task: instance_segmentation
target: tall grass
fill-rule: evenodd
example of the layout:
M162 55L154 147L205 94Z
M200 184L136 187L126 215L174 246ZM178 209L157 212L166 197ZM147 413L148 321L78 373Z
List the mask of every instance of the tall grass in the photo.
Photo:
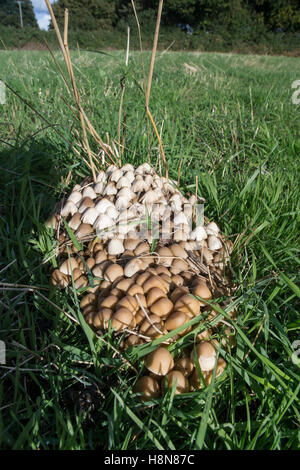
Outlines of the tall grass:
M238 307L236 348L225 357L229 365L225 374L203 390L174 397L171 392L148 407L138 401L132 391L136 376L114 349L118 345L109 331L104 341L98 341L80 317L77 295L72 289L62 292L50 287L48 270L50 263L40 264L53 253L54 242L42 225L56 201L88 172L66 141L72 142L74 116L62 102L69 97L47 52L0 52L1 77L61 132L65 140L39 119L32 110L11 93L7 92L7 104L1 106L0 191L0 261L1 303L0 338L6 343L7 361L0 366L0 438L2 448L29 449L299 449L299 367L292 358L299 335L299 150L299 106L292 104L292 82L298 78L299 59L225 54L159 53L154 71L151 94L151 111L161 133L171 178L177 179L177 171L181 161L181 189L187 194L195 191L196 175L198 182L198 194L206 199L205 215L218 223L223 231L234 239L239 235L230 267L232 278L237 287L233 301ZM119 101L121 92L120 81L125 69L125 53L100 54L79 51L72 54L74 70L83 99L82 106L102 136L117 137ZM131 53L127 67L123 109L126 113L125 149L122 160L137 164L147 159L148 151L147 130L139 53ZM159 153L155 135L151 135L151 162L159 168ZM142 360L135 350L125 358L141 372ZM146 55L146 67L151 59Z

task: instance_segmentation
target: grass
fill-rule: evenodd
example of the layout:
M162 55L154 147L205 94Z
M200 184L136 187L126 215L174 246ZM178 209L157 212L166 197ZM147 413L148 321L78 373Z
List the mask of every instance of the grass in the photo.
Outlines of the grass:
M6 364L0 365L0 444L3 449L185 449L299 449L299 367L291 358L299 355L292 343L299 339L299 197L300 107L292 104L292 82L299 78L299 59L293 58L201 53L159 53L155 66L149 107L161 134L171 177L177 179L177 170L181 160L181 190L192 194L198 175L198 194L206 198L205 215L218 223L223 231L234 238L240 234L230 267L237 289L234 301L238 306L237 347L225 357L229 364L225 374L201 391L174 397L171 393L147 406L140 403L131 391L136 376L109 345L118 346L109 332L104 341L97 341L89 328L82 322L76 293L71 289L61 292L49 286L49 263L41 264L52 252L54 243L42 224L59 198L88 173L66 141L74 141L71 134L74 118L61 99L68 97L49 55L43 52L0 51L1 78L42 113L45 119L61 132L61 137L13 94L7 91L7 104L1 106L0 129L0 282L10 284L1 288L0 338L6 343ZM74 70L82 96L83 107L101 135L117 136L121 78L125 72L125 53L100 54L77 51L73 53ZM142 163L147 158L148 144L139 53L132 53L127 70L123 109L126 113L126 124L124 162ZM143 349L138 349L125 356L140 372ZM158 146L155 136L151 135L151 162L159 168ZM76 318L80 325L71 321L63 312ZM146 54L146 64L150 63L150 54Z

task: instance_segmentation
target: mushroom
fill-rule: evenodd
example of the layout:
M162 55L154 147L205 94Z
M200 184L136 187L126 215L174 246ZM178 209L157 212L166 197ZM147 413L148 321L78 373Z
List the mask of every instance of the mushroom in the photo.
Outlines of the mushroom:
M78 212L82 213L87 209L91 207L94 207L94 203L92 199L89 197L84 197L81 201L81 203L79 207L79 209L76 208L76 209L75 213L78 210Z
M77 230L81 223L81 213L77 212L72 216L72 217L68 223L69 227L74 230Z
M187 379L181 371L177 370L173 370L167 374L162 383L162 385L163 389L167 388L168 389L173 388L171 387L175 386L175 394L179 394L188 392L189 390L189 383Z
M61 211L61 216L64 217L68 217L70 213L72 217L77 211L78 210L76 205L71 201L68 201L64 206Z
M140 393L142 397L140 397L142 401L149 401L156 398L160 396L160 389L159 384L155 378L147 376L142 376L144 377L139 378L134 387L134 392L136 393Z
M64 288L68 286L69 284L69 279L67 275L62 273L59 269L55 269L52 274L51 279L52 285L55 286L59 286Z
M186 356L183 356L175 362L175 367L173 368L180 370L183 374L185 377L189 377L192 373L194 369L194 363L192 359Z
M216 352L215 348L211 342L207 341L203 341L196 345L196 355L198 359L200 367L202 371L208 372L213 370L216 362ZM192 351L191 355L191 359L194 359L194 351Z
M93 200L94 199L97 197L96 193L92 187L90 186L88 186L83 189L82 196L83 198L88 197Z
M75 190L75 191L73 190L67 200L67 202L73 202L75 204L80 203L78 202L82 199L82 195L81 192Z
M134 318L132 314L128 309L124 308L118 308L118 310L113 314L111 324L112 328L118 331L129 327L133 324Z
M216 251L222 248L222 243L218 237L214 235L210 235L209 237L208 235L208 248L212 251Z
M174 361L172 356L168 350L162 347L160 347L151 353L147 355L144 362L145 367L153 373L160 376L165 376L174 366Z
M93 225L97 218L99 214L95 208L89 208L83 213L82 218L82 222L85 223L92 225Z
M107 250L110 255L118 255L124 252L125 250L124 246L122 241L118 239L113 239L108 243Z
M59 271L64 274L71 275L73 270L76 270L74 269L78 268L78 264L75 258L71 257L70 258L63 262L59 268Z
M123 267L118 264L115 263L108 266L104 273L104 279L110 281L110 282L114 282L117 279L123 276L124 274Z

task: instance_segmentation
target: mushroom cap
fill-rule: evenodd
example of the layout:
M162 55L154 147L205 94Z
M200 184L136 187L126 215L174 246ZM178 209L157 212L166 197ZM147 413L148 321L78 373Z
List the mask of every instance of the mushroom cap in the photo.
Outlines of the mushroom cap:
M182 295L175 303L175 307L174 305L175 310L177 310L182 311L190 316L191 315L195 316L199 314L200 312L200 302L191 296L186 294L187 295Z
M126 328L131 326L134 322L134 318L131 312L126 308L121 307L123 308L120 308L113 314L111 324L112 328L118 331L119 331Z
M80 306L80 308L83 309L87 306L90 305L96 305L97 303L97 297L95 294L91 293L90 293L86 295L81 299Z
M164 348L160 347L145 357L145 367L152 372L157 375L162 376L166 375L174 366L174 361L172 356L168 350Z
M216 351L212 343L208 341L203 341L196 345L196 353L199 363L201 370L204 371L208 372L212 370L213 370L216 360ZM193 352L192 350L191 357L193 360Z
M136 384L135 383L134 391L137 393L141 393L141 400L144 401L148 401L154 398L155 398L159 397L160 393L160 389L159 384L155 378L147 376L142 376L144 377L139 378Z
M169 289L169 286L167 282L163 280L160 276L154 275L153 275L150 277L144 282L142 287L143 287L145 294L147 294L152 288L156 287L160 289L165 293L168 293Z
M204 299L208 300L212 298L212 294L210 290L206 285L206 284L202 282L198 282L192 289L193 296L194 295L200 297Z
M94 203L92 199L91 198L87 196L82 199L79 207L78 212L83 213L87 208L94 207ZM76 210L77 212L77 209Z
M180 311L173 311L168 317L165 323L165 328L169 331L173 330L179 327L185 323L187 322L188 318L184 312Z
M159 256L159 263L163 265L163 266L170 267L174 258L174 256L171 250L167 247L163 246L158 249L157 252Z
M117 309L122 308L120 307L125 308L131 312L134 316L135 313L139 308L138 302L137 302L136 298L130 295L126 295L126 296L120 299L116 306Z
M192 359L186 356L184 356L176 361L175 365L175 369L177 369L181 371L185 377L189 377L192 373L194 369L194 363Z
M146 298L147 300L147 306L150 307L158 300L163 297L167 297L166 296L163 290L159 288L155 287L154 287L148 291L147 294Z
M173 254L175 256L180 258L185 259L189 256L188 255L185 249L183 248L178 244L175 243L171 245L170 244L169 248Z
M82 199L82 195L80 191L75 190L75 191L73 190L67 200L67 202L74 202L72 203L76 204Z
M99 308L106 308L113 309L117 304L119 300L118 296L110 295L102 299L98 299L100 300L99 304Z
M69 275L71 275L73 270L76 270L74 269L78 268L78 264L75 258L71 257L69 258L63 262L59 268L59 271L64 274Z
M114 282L117 279L123 276L124 274L123 267L116 263L112 263L114 264L109 265L105 271L104 274L104 279L110 281L110 282Z
M75 234L77 238L82 238L86 236L91 234L93 232L93 228L90 224L86 223L81 223L81 224L77 230Z
M138 272L143 269L143 262L142 260L137 258L133 258L127 263L124 269L124 273L126 277L131 277Z
M59 269L55 269L52 274L51 279L52 284L53 286L57 286L64 287L64 288L68 286L70 282L70 278L65 274L62 273Z
M109 241L107 248L108 253L111 255L118 255L124 252L125 251L124 246L122 241L118 239L113 239Z
M153 304L151 305L150 310L153 313L163 318L168 316L172 310L173 308L173 304L167 297L163 297L158 300Z
M208 235L208 248L213 251L216 251L222 248L222 243L218 237L214 235L210 235L209 237Z
M130 286L134 284L134 280L131 278L124 278L117 282L118 283L114 286L124 292L127 292Z
M68 223L69 227L73 230L77 230L81 223L81 214L80 212L76 212L72 217Z
M93 225L99 215L97 211L94 207L91 207L84 212L81 219L83 223L85 223Z
M173 370L168 373L164 379L162 383L163 388L167 388L169 389L173 387L175 384L175 394L179 394L184 393L189 391L189 383L187 379L181 371L177 370Z

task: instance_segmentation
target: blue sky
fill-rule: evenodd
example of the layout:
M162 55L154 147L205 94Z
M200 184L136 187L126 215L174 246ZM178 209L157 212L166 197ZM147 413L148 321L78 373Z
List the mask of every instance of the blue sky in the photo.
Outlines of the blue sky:
M35 14L36 17L40 28L43 29L48 29L48 27L50 19L50 15L49 15L45 0L32 0L32 2ZM54 0L50 0L51 3L54 3Z

